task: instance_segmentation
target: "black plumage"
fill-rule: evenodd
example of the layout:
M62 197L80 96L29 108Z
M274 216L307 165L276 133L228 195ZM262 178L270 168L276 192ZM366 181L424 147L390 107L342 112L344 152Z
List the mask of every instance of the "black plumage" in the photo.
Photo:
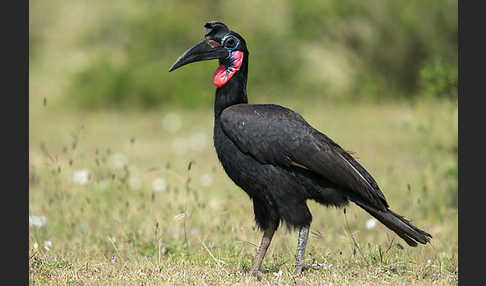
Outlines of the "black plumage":
M306 204L308 198L327 206L342 207L352 201L376 218L412 246L416 246L418 242L424 244L430 240L431 235L417 228L404 218L390 210L387 201L373 177L347 152L331 139L311 126L297 113L282 106L270 104L248 104L246 89L249 53L244 39L221 22L210 22L205 25L207 32L203 41L187 51L179 58L169 71L173 70L189 63L202 60L219 59L220 67L215 73L214 81L217 86L214 107L214 145L219 159L228 176L249 195L253 202L256 223L265 232L252 268L252 273L257 274L266 251L275 231L283 220L290 228L299 228L299 240L296 267L294 274L298 274L305 268L304 257L305 247L312 216Z

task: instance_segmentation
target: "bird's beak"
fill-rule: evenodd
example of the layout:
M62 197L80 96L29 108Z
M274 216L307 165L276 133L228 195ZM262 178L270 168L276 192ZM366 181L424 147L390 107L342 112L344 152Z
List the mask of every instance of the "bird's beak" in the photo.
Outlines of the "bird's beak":
M214 41L205 39L201 42L197 44L193 47L189 49L181 55L168 71L170 72L178 68L187 64L199 61L215 59L225 59L228 55L228 51L222 47Z

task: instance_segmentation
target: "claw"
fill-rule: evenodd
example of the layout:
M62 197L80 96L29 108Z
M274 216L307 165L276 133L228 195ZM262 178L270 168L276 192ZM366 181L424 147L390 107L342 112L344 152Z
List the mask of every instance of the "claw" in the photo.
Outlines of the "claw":
M262 279L263 275L263 273L261 271L257 270L256 271L254 270L250 272L250 275L256 278L257 278L258 282L259 281Z
M295 267L295 269L293 275L295 277L299 275L305 270L309 268L309 265L304 262L303 263L297 264Z

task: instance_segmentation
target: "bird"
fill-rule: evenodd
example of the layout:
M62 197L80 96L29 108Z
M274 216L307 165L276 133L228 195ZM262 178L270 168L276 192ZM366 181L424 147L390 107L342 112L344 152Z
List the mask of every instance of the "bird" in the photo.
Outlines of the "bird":
M248 104L247 87L249 52L244 38L236 32L229 29L227 25L218 21L211 21L204 24L205 32L204 39L184 52L170 68L169 72L194 62L218 59L219 65L213 74L213 83L216 87L214 106L214 121L213 140L217 156L228 177L247 194L253 203L254 218L257 226L264 233L250 270L252 276L262 277L261 265L275 232L283 223L291 230L298 231L297 248L293 275L297 276L309 267L304 258L312 217L306 201L311 200L325 206L344 207L352 201L396 234L412 247L430 242L432 235L416 227L407 219L391 210L385 197L375 180L365 168L348 152L326 135L313 127L297 112L277 104Z

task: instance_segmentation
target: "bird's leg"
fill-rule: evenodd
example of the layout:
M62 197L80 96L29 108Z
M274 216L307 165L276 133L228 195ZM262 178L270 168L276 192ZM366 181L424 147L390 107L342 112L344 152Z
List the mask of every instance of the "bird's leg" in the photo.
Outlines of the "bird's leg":
M308 266L304 261L306 245L308 239L309 227L310 226L302 226L299 232L297 249L296 260L296 264L295 269L293 275L296 276L300 274L304 269L308 268Z
M269 227L264 230L264 233L259 247L255 259L254 257L253 265L251 269L251 275L255 276L260 279L261 278L261 274L260 269L263 259L269 246L276 229L277 228L275 224L271 224Z

